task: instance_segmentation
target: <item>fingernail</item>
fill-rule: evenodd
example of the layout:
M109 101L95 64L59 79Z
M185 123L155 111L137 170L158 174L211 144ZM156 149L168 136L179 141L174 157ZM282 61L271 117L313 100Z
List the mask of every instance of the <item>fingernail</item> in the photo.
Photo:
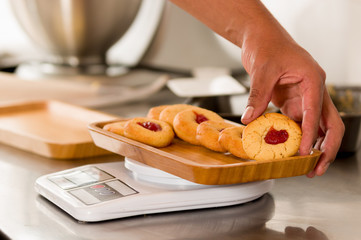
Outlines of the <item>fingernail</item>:
M245 120L250 119L252 116L254 112L254 107L250 106L248 106L245 110L243 114L242 115L241 119L242 121Z
M307 174L307 177L311 178L315 177L316 174L314 170L313 170Z

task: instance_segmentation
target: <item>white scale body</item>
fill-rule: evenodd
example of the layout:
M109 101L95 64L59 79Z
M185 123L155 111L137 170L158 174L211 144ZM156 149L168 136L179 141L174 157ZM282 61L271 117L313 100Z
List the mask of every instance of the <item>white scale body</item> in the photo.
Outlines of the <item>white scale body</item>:
M92 222L107 220L139 215L166 212L236 205L254 200L269 192L273 185L274 180L270 180L240 184L224 185L207 185L197 184L180 178L130 159L125 158L125 161L110 163L87 165L42 176L36 180L35 188L37 192L52 202L79 221Z

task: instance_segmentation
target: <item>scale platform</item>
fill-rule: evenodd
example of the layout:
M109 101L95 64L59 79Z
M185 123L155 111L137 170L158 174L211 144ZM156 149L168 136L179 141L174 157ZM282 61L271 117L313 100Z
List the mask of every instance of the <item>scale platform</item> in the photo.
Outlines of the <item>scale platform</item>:
M254 200L269 192L273 185L274 180L269 180L239 184L223 185L206 185L194 183L125 157L125 161L87 165L42 176L36 180L35 188L38 193L49 200L76 219L85 222L94 222L147 214L206 208L236 205Z

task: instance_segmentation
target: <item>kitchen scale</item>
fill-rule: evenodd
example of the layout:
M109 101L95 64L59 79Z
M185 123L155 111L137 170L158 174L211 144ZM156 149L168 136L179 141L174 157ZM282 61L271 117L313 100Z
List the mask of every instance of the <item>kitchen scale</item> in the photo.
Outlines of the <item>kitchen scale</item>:
M191 182L126 157L125 160L120 162L106 163L87 165L46 175L38 178L35 185L36 191L76 219L85 222L93 222L147 214L206 208L227 206L239 204L251 201L260 197L272 189L274 180L269 180L239 184L223 185L204 185Z

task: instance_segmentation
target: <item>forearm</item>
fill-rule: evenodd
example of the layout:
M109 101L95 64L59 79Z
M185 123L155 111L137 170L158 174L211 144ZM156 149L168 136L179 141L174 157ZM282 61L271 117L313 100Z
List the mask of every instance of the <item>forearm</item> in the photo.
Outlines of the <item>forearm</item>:
M170 0L174 3L198 19L214 31L225 38L242 48L247 43L249 39L255 40L256 39L265 40L265 38L273 38L273 36L290 38L288 34L266 8L259 0Z

